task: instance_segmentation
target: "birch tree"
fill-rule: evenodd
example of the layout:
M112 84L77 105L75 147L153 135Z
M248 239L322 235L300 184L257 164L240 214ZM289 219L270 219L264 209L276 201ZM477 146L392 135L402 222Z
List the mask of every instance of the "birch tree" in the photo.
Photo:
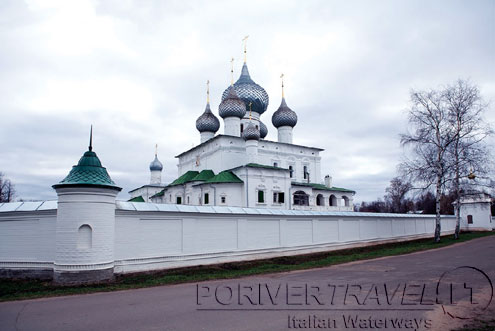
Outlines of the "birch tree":
M411 91L411 106L409 110L408 119L410 130L408 133L401 135L401 145L411 148L410 157L405 159L400 166L402 172L403 172L423 189L428 189L433 186L435 194L435 208L436 212L435 225L435 242L439 242L441 230L440 199L448 180L449 166L447 155L449 149L454 140L454 133L450 122L444 97L442 91L431 90L425 91Z
M453 131L453 139L452 143L447 151L452 167L452 171L451 176L454 190L456 194L456 224L454 238L458 240L460 229L460 213L461 181L466 179L471 173L471 180L474 172L478 175L486 174L489 170L488 151L484 143L484 139L490 135L492 131L488 123L483 120L483 114L487 107L481 96L478 87L464 80L458 80L455 84L446 87L443 93L447 109L448 119Z

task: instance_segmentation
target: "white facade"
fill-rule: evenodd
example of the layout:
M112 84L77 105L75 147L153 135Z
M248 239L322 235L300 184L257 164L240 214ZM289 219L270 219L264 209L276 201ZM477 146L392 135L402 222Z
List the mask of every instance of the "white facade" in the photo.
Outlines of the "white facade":
M461 198L460 214L461 218L461 228L473 230L491 230L495 227L491 213L491 208L492 198L488 195L484 193L477 193L473 194L467 194Z

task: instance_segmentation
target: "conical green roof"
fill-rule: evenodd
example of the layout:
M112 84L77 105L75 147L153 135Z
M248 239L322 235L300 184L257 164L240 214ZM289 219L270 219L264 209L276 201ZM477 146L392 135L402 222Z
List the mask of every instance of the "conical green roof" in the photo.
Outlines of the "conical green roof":
M91 146L90 146L89 150L84 153L77 165L75 165L67 176L59 183L52 186L54 188L73 186L96 186L110 188L120 191L122 189L116 185L110 177L105 167L102 167L101 163L95 152L93 152Z

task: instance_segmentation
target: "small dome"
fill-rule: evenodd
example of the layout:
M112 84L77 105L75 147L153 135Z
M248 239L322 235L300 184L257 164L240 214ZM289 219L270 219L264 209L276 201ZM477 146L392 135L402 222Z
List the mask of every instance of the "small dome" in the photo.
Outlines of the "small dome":
M163 170L163 166L161 162L158 159L156 153L154 159L150 164L149 169L150 167L150 171L161 171Z
M282 98L282 101L280 106L276 112L272 115L272 124L277 128L284 126L288 126L293 127L297 124L297 114L288 107L286 103L285 98Z
M220 128L220 124L218 119L211 111L209 103L207 103L206 108L204 112L196 121L196 127L199 132L211 132L215 133Z
M248 140L259 140L260 138L260 131L256 128L254 124L250 122L244 130L242 134L242 138L247 141Z
M222 97L222 101L219 106L219 114L222 118L233 117L243 118L246 113L246 107L244 103L237 95L234 88L233 89L231 85L225 92L227 92L226 97Z
M264 89L253 81L250 76L246 63L244 63L242 70L241 75L238 80L234 84L235 91L238 96L245 104L247 110L249 111L249 104L252 103L251 110L260 114L264 113L268 107L269 99L268 95ZM224 91L222 97L222 101L228 97L230 87Z
M263 139L267 136L268 132L268 128L267 127L264 123L260 121L260 138Z

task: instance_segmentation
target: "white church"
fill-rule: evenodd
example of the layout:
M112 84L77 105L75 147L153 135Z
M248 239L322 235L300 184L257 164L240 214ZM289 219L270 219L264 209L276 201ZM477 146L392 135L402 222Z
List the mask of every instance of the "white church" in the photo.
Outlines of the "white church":
M211 109L209 101L209 87L207 91L207 102L204 112L196 119L196 128L200 134L200 144L178 155L178 177L167 186L161 182L162 163L158 159L156 154L150 165L151 178L150 183L130 191L132 202L149 202L171 204L289 209L324 211L353 211L353 197L356 191L332 186L332 178L327 174L323 180L321 173L321 148L304 146L293 143L293 130L298 120L297 114L287 105L284 95L284 86L282 80L282 97L280 105L273 115L271 121L278 132L278 141L265 140L269 129L261 120L261 115L266 112L270 100L266 91L251 79L245 58L241 74L235 84L232 77L231 84L223 93L218 113L224 122L224 134L217 134L220 127L220 121Z

